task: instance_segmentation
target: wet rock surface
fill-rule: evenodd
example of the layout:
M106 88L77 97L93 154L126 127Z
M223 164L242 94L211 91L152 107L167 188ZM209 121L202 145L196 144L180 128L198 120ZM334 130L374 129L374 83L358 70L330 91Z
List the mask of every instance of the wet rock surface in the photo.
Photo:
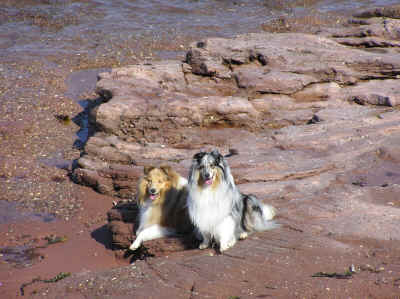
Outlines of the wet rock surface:
M64 296L111 298L203 298L241 298L350 297L395 298L399 291L400 202L398 197L400 176L400 140L399 81L400 69L399 30L400 6L395 6L387 10L375 9L361 13L342 28L324 28L315 34L289 33L275 34L263 33L242 35L232 39L210 38L192 44L184 62L174 61L141 64L120 68L101 74L96 89L103 103L91 110L91 121L96 131L86 144L74 175L75 181L95 188L98 192L123 198L134 198L136 183L145 165L167 163L186 177L193 153L203 149L217 148L225 154L231 148L238 150L239 155L227 158L238 186L243 192L256 194L260 199L278 208L278 220L283 227L268 232L255 234L221 256L213 250L186 250L179 239L167 239L145 242L146 249L132 265L101 272L76 274L47 289L47 298ZM108 226L113 233L113 244L125 249L133 237L135 209L130 205L108 211ZM350 273L346 279L311 276L320 273Z

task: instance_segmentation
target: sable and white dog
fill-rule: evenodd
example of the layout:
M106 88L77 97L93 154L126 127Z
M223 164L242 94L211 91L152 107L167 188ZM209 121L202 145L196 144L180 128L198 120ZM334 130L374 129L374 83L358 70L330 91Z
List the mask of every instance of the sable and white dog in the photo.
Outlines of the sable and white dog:
M138 202L140 209L140 222L139 227L136 232L136 240L130 245L130 250L136 250L141 246L142 242L158 238L172 236L180 234L189 233L194 229L189 217L187 207L187 180L174 171L169 166L151 167L144 167L144 176L140 179L138 189Z
M189 191L188 200L189 215L202 241L199 247L201 249L207 248L211 245L213 240L218 244L221 252L230 248L240 239L246 238L250 232L267 230L279 226L272 219L276 213L274 207L261 203L255 196L241 194L235 184L229 167L224 157L217 150L210 152L200 152L194 155L189 177L188 187ZM232 155L234 153L224 156L226 157Z

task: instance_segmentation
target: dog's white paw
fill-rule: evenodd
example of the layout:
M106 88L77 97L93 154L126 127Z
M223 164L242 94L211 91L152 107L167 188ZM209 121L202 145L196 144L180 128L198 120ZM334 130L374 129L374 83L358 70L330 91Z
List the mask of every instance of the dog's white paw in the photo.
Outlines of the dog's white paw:
M221 252L225 251L230 248L234 246L236 242L236 241L237 240L233 239L227 242L221 242L220 246L220 250Z
M248 233L247 232L243 232L239 235L239 239L242 240L247 238L248 237Z
M202 249L200 250L205 249L209 247L208 241L207 243L202 243L199 245L199 249Z
M141 243L137 238L131 245L129 248L130 250L134 251L138 249L141 245Z

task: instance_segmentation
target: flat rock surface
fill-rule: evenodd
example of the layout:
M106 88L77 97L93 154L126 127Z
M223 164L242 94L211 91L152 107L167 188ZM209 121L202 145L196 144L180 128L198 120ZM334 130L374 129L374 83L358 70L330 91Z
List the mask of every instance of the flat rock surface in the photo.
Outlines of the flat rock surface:
M75 180L105 194L125 198L134 198L137 180L145 165L167 163L186 177L194 153L204 149L218 148L223 154L235 148L239 155L228 158L236 183L243 192L252 193L278 209L277 221L283 225L279 229L253 235L222 255L218 255L213 249L202 251L185 247L180 239L168 239L145 242L147 250L132 265L101 272L76 274L47 289L47 298L188 298L337 298L342 297L365 298L396 298L400 290L400 231L398 227L400 219L400 134L399 85L400 67L399 6L386 11L377 10L361 13L342 29L325 28L317 34L289 33L262 33L241 35L233 39L209 38L192 44L184 61L168 61L117 68L101 74L96 88L102 103L91 108L91 120L96 132L88 141L73 175ZM133 227L132 219L124 219L108 214L123 249L129 242L129 227Z

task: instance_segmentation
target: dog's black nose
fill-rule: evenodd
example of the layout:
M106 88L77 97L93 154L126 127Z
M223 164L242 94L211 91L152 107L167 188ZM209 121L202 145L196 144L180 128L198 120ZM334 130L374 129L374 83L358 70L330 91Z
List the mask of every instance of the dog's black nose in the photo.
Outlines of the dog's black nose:
M151 194L155 194L156 193L156 189L154 188L152 188L149 190Z
M211 176L210 173L205 173L205 177L206 179L210 179Z

